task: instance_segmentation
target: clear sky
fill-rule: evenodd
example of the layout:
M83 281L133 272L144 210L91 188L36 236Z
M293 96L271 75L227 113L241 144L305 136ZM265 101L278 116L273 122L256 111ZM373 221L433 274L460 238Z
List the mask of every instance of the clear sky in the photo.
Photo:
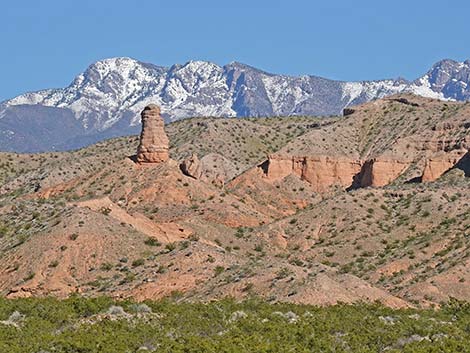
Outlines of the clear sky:
M0 0L0 101L26 91L65 86L91 63L107 57L126 56L160 65L183 63L191 59L212 61L222 65L236 60L271 72L296 75L309 74L344 80L378 79L398 76L413 79L421 75L435 62L444 58L463 60L470 58L470 0L396 0L392 1L372 0L262 0L165 0Z

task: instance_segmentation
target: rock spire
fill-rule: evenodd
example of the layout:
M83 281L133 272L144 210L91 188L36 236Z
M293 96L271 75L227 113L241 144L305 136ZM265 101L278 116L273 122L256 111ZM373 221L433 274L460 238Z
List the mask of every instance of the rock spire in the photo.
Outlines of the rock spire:
M164 129L164 122L160 115L160 108L154 104L150 104L144 108L141 114L142 130L140 137L140 142L137 151L136 159L138 163L163 163L169 159L169 141Z

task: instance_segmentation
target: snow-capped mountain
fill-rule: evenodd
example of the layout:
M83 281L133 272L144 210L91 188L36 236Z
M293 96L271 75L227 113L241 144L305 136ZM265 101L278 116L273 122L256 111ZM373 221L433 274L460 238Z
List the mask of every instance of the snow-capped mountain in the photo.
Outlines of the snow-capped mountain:
M235 62L222 67L210 62L191 61L183 65L164 67L140 62L130 58L112 58L96 62L75 78L68 87L61 89L51 89L23 94L0 104L0 149L20 152L76 148L107 137L136 133L139 129L140 120L139 113L146 104L155 103L162 107L163 116L167 122L193 116L208 116L239 117L250 116L339 115L345 107L400 92L411 92L419 95L441 99L470 100L470 61L460 62L445 60L438 62L423 77L411 82L401 79L355 82L341 82L314 76L302 76L298 77L270 74L246 65Z

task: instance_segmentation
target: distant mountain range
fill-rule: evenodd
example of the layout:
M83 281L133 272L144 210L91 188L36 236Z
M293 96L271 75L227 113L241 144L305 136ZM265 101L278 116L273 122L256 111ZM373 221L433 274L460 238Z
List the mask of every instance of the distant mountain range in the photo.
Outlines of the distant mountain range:
M241 63L234 62L222 67L210 62L196 61L165 67L140 62L130 58L111 58L94 63L76 77L68 87L30 92L0 103L0 151L31 152L75 149L106 138L136 133L140 130L140 112L146 104L155 103L161 105L164 118L168 122L195 116L245 117L249 116L336 115L341 114L343 108L397 93L408 92L427 97L452 100L470 100L470 60L463 62L444 60L437 63L424 75L412 82L400 78L374 81L346 82L331 80L315 76L291 76L271 74Z

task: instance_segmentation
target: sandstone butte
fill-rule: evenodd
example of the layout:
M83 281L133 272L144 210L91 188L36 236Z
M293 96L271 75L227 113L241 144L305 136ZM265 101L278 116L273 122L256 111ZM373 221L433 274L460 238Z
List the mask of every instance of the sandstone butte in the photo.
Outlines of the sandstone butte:
M140 137L140 142L137 150L136 161L139 163L161 163L166 162L169 158L169 140L164 129L164 122L160 115L160 108L154 104L150 104L144 108L141 114L142 130Z

